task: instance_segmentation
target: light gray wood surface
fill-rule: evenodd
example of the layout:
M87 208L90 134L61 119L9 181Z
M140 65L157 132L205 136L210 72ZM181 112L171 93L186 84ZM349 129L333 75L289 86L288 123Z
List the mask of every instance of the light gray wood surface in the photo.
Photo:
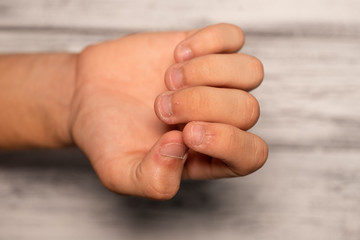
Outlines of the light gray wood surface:
M237 24L244 28L247 34L247 43L242 51L256 56L264 62L266 76L261 87L252 93L260 100L262 112L261 119L252 131L266 139L270 146L269 162L261 170L248 177L215 181L193 182L184 182L178 195L167 203L114 195L102 187L86 159L77 150L0 152L0 239L239 239L360 239L360 233L360 2L353 0L337 1L323 0L286 1L235 0L219 1L174 1L58 0L0 0L0 52L78 51L88 44L122 36L129 33L141 31L180 29L198 27L217 22L229 22Z

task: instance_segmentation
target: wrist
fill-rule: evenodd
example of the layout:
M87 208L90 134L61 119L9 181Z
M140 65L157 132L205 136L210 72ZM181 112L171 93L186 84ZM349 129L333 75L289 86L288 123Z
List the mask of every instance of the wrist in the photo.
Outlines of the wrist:
M52 148L68 146L72 144L72 140L69 128L69 117L71 102L74 90L74 84L76 73L76 69L77 55L66 53L52 53L48 54L31 54L9 55L0 56L0 71L2 74L0 78L0 105L1 109L0 116L0 148L20 148L39 147Z
M50 54L40 54L36 65L45 69L42 73L37 74L38 79L37 84L38 84L35 95L38 95L34 102L35 106L38 106L39 111L37 120L40 124L37 137L38 143L34 144L40 147L48 147L52 148L65 147L73 145L72 135L70 128L70 120L71 106L75 87L77 60L77 54L67 53L54 53Z
M51 111L48 112L49 118L53 118L52 119L50 124L54 126L52 134L53 143L53 147L64 147L71 146L74 144L72 136L71 127L71 111L73 98L75 90L76 74L77 70L78 54L72 54L68 53L64 54L58 54L58 75L54 76L52 84L55 84L49 88L53 90L54 96L46 96L53 99L51 106L45 107Z

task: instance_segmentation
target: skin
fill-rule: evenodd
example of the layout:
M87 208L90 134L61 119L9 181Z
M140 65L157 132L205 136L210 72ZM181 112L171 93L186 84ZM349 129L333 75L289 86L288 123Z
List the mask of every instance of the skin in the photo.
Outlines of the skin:
M163 200L172 198L178 191L181 179L213 179L246 175L258 169L265 163L268 153L267 145L261 138L245 131L255 124L259 116L259 104L248 91L258 86L263 78L263 67L260 61L254 57L238 52L244 42L244 34L238 27L228 24L217 24L203 29L186 32L148 33L130 35L123 38L87 47L79 54L55 54L9 55L0 57L0 70L3 74L0 78L1 113L0 118L0 148L49 147L56 148L77 145L87 156L103 184L110 190L119 193Z

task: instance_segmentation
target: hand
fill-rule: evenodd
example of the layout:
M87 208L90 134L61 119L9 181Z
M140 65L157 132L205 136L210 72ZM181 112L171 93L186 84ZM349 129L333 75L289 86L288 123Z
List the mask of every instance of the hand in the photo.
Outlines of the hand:
M181 178L207 179L240 176L250 173L261 167L267 158L267 145L262 139L245 131L255 124L259 115L259 107L255 98L247 92L260 84L263 77L262 63L254 57L236 53L241 48L245 37L239 28L228 24L219 24L196 31L184 32L135 34L116 40L88 47L80 55L78 59L75 91L71 108L71 131L74 141L88 157L103 184L112 191L124 194L135 195L158 199L168 199L174 196L178 190Z

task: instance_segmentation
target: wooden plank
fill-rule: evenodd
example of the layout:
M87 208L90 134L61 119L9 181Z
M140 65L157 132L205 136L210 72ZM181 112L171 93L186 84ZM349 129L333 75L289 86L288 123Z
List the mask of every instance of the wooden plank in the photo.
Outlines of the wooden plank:
M317 239L321 240L336 239L356 240L360 233L360 194L358 186L360 178L359 152L343 151L325 151L313 152L291 151L271 153L268 164L260 171L248 177L207 182L185 182L177 196L172 201L162 202L119 196L106 191L100 184L87 162L81 155L73 152L53 152L21 153L1 155L0 168L0 192L1 196L0 213L0 239L134 239L207 239L250 239Z
M40 26L80 28L98 28L109 27L119 29L141 30L146 29L167 29L197 27L216 22L231 22L245 26L250 26L265 29L273 25L295 24L306 23L310 24L323 23L344 25L360 23L359 12L360 2L356 0L330 1L326 0L307 0L299 1L279 0L273 1L251 0L224 0L220 2L216 0L199 1L185 0L180 2L161 0L140 0L136 1L116 0L79 0L75 1L61 0L34 0L30 2L26 0L1 0L0 5L0 26Z
M359 149L360 143L360 106L356 103L360 102L360 83L358 79L360 72L360 38L337 38L307 37L285 38L259 37L253 38L249 36L244 51L259 57L265 66L266 77L261 87L254 92L261 104L262 114L260 121L254 130L275 146L296 146L308 148L348 148Z

